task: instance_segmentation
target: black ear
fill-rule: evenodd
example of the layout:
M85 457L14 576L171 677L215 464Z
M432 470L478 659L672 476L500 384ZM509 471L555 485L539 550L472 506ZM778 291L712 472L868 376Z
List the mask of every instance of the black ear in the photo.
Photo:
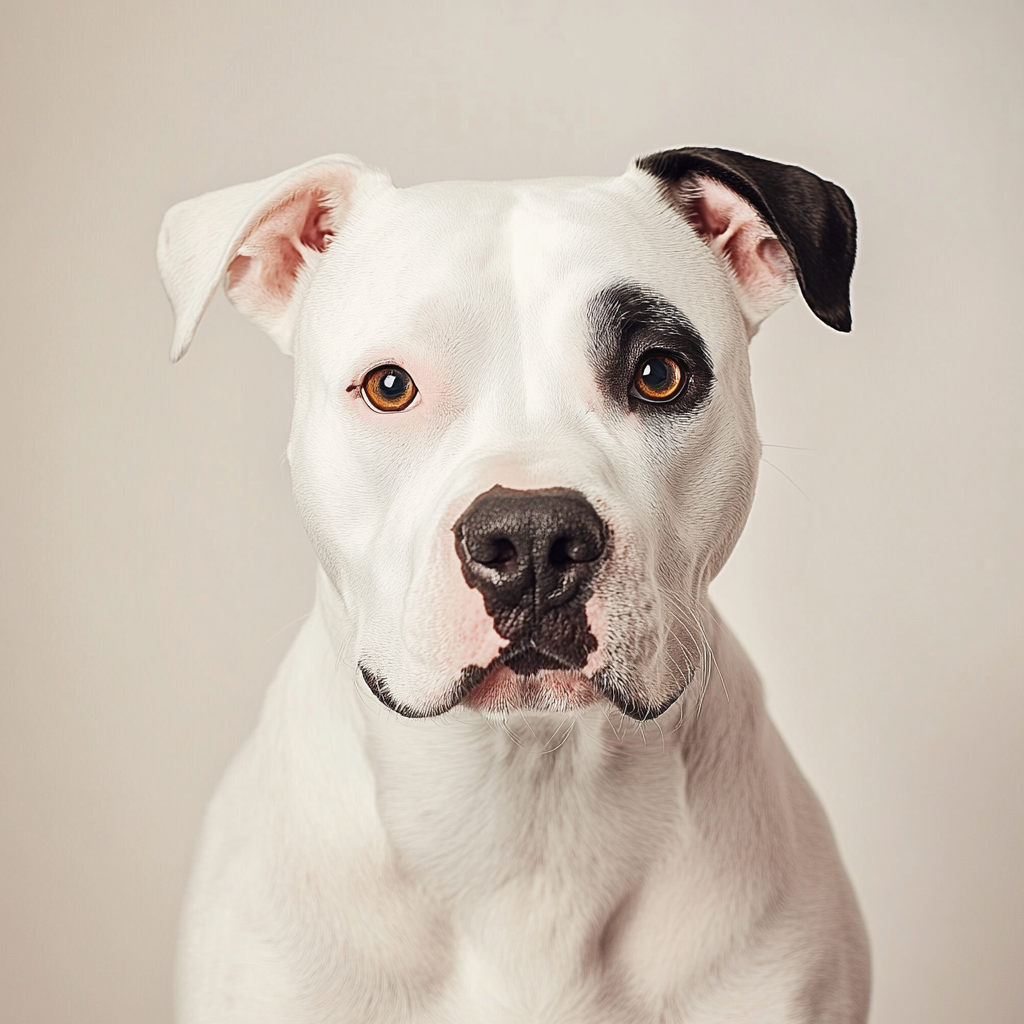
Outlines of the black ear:
M821 320L837 330L847 332L852 328L849 288L856 252L856 220L852 202L842 188L801 168L722 149L689 147L652 154L638 159L635 165L670 186L682 183L689 177L706 177L722 183L752 205L776 235L790 259L806 303Z

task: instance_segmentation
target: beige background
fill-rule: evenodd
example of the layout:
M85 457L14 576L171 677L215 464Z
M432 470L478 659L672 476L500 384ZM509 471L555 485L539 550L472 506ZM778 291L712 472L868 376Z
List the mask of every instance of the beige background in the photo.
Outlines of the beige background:
M1012 3L789 2L447 3L40 3L5 4L0 44L4 150L0 226L4 582L0 708L0 1019L4 1024L168 1022L175 919L203 806L228 759L254 721L265 685L311 602L313 558L292 510L284 452L289 418L290 366L219 297L185 362L169 367L170 317L151 256L160 215L172 202L341 149L390 169L399 185L437 178L619 173L633 154L677 144L715 144L801 164L843 184L857 203L862 228L851 337L834 335L797 303L777 315L755 341L753 361L766 456L756 506L744 540L716 588L718 602L763 669L775 717L829 810L868 920L875 952L875 1024L1024 1021L1024 768L1021 630L1024 433L1022 429L1022 7Z

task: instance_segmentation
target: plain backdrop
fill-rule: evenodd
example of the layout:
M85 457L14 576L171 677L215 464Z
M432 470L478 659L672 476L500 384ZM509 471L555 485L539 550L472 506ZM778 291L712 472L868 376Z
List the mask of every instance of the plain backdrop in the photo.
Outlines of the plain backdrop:
M290 362L219 297L184 362L168 365L171 319L152 258L157 225L168 205L204 191L268 175L320 154L344 150L390 170L399 186L435 179L620 173L633 155L674 145L718 145L802 165L846 187L861 224L852 336L831 333L797 301L771 319L752 345L755 386L765 450L757 501L743 541L712 593L763 672L773 716L828 809L873 937L875 1024L1017 1024L1024 1019L1024 658L1022 652L1024 482L1022 260L1022 7L1017 3L787 2L432 2L7 2L0 34L0 102L3 111L0 269L3 594L0 711L0 1020L6 1024L168 1023L176 919L202 810L227 761L255 722L264 688L312 601L313 557L293 511L284 454L290 414Z

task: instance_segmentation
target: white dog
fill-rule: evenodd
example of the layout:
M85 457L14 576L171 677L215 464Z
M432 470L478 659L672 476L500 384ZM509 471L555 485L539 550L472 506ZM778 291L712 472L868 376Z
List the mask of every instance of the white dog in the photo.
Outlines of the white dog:
M734 546L750 508L760 453L749 380L748 343L763 319L798 290L824 322L847 331L855 235L854 211L843 190L801 169L722 150L680 149L640 159L620 178L393 186L386 175L344 155L319 159L270 179L205 195L171 209L160 232L159 262L177 320L172 358L183 355L219 282L236 305L295 357L295 411L288 451L299 512L320 559L317 603L269 691L258 727L226 775L208 813L186 909L179 969L180 1019L188 1024L367 1024L864 1022L870 972L864 928L823 812L767 717L756 672L708 605L707 588Z

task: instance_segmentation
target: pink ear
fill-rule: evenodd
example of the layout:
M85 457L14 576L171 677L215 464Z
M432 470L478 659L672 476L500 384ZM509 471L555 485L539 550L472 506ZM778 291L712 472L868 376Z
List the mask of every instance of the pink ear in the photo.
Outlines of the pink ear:
M698 177L687 189L684 204L689 222L730 270L735 283L739 304L751 336L766 317L794 296L796 289L796 275L785 249L753 207L729 188L710 178Z
M305 272L327 248L338 226L343 200L341 193L328 191L321 180L292 191L271 208L247 233L227 269L226 291L230 299L241 312L251 318L281 343L291 327Z
M171 351L171 361L177 361L188 349L211 298L223 281L234 304L267 332L285 352L290 352L293 327L316 265L341 226L361 186L390 187L390 179L383 172L371 170L353 157L337 154L316 159L272 177L208 193L175 205L166 213L159 232L157 254L162 278L175 315L175 331Z

